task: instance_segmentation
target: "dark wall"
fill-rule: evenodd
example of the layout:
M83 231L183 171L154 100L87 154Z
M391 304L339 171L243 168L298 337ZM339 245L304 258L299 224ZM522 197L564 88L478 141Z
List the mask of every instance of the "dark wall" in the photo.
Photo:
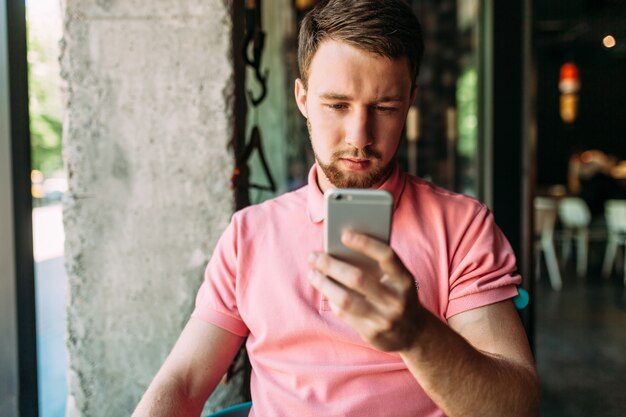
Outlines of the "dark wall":
M626 159L626 60L599 46L595 50L591 48L583 48L572 51L553 49L539 50L537 56L537 78L538 82L537 113L538 128L537 179L539 184L566 183L568 156L573 152L589 149L598 149L617 156L622 159ZM559 113L559 95L558 86L560 66L568 60L574 61L578 67L581 84L579 95L579 110L577 120L569 126L561 121Z
M559 13L564 13L565 8L559 8L562 2L546 1L537 11L539 29L536 34L535 45L537 80L537 183L541 185L566 184L568 159L571 153L589 149L597 149L616 156L626 160L626 38L623 34L626 23L626 11L623 6L611 9L608 1L586 3L574 2L579 6L571 9L584 16L569 15L558 20ZM581 85L578 116L574 123L567 125L560 120L559 103L560 94L558 87L560 66L567 61L573 61L578 66ZM606 49L601 45L602 36L614 30L610 27L616 28L618 45L612 49Z

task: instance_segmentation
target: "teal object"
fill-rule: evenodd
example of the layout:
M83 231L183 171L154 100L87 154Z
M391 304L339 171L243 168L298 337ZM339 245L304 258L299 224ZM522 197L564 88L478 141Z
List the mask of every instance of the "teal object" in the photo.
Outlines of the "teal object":
M517 309L517 310L521 310L528 306L529 302L529 294L524 288L518 287L518 295L515 297L513 299L514 304Z
M250 401L245 403L239 404L225 409L209 415L208 417L248 417L252 404Z

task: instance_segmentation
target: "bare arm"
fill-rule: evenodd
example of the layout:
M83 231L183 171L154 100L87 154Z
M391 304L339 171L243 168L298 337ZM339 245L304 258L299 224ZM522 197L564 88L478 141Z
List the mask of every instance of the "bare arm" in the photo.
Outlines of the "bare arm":
M363 235L344 233L343 243L377 260L380 268L375 276L372 271L364 271L323 254L313 254L310 260L312 271L310 278L312 284L328 298L334 312L356 330L363 339L379 350L399 352L410 371L432 400L450 417L487 416L538 416L539 385L528 343L519 319L511 301L499 303L458 314L449 320L448 327L419 304L412 277L389 246Z
M529 347L519 318L511 301L506 301L465 312L450 318L450 328L428 312L422 315L422 328L412 345L400 353L408 368L433 400L449 416L539 416L539 399L538 380Z
M154 417L164 416L175 417L199 416L206 401L217 385L229 366L242 342L243 338L204 321L191 318L182 332L172 351L148 388L132 416L137 417L147 416Z

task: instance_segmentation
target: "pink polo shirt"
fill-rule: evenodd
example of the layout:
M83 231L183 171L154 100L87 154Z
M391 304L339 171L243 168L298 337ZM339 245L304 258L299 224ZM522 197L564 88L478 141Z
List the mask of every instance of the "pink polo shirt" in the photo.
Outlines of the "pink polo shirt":
M377 351L361 340L358 334L334 315L327 304L307 280L307 256L311 251L323 251L323 229L324 215L323 196L316 184L316 169L310 170L308 186L236 213L220 240L206 270L205 280L198 293L193 317L205 320L240 336L247 336L247 347L253 370L251 384L253 407L250 415L264 417L379 416L443 416L407 369L398 354ZM520 277L515 274L515 259L511 248L486 207L474 199L446 191L402 172L397 167L381 188L391 191L395 202L391 238L392 247L419 283L419 301L443 321L456 314L516 296Z

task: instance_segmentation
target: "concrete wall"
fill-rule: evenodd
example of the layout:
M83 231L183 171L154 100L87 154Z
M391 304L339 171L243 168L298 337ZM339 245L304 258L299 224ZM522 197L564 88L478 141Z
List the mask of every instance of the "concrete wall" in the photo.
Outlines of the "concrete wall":
M62 75L66 83L64 154L69 180L69 192L64 209L68 286L69 416L128 416L171 348L190 313L204 268L216 241L229 220L233 206L229 182L234 162L228 146L234 135L234 67L231 49L233 26L231 1L153 0L66 0L64 6L64 34L62 42Z

